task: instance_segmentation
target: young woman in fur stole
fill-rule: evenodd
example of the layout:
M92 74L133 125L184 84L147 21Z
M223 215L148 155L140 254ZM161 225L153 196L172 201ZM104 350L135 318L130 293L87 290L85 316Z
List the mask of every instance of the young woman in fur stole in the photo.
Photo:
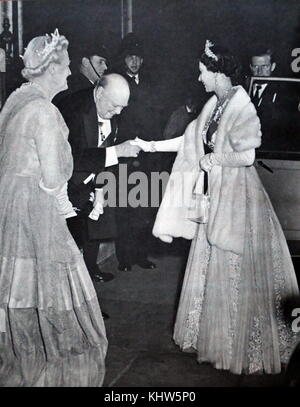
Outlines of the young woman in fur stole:
M215 93L206 103L197 119L188 126L184 135L172 140L145 143L140 140L136 141L146 151L179 151L152 231L155 236L166 242L171 242L174 236L193 239L186 269L174 331L174 341L185 351L196 351L198 362L209 362L219 369L229 370L236 374L268 373L273 374L279 373L288 360L297 340L291 325L284 321L282 304L286 297L298 295L298 286L292 262L283 232L269 199L253 165L255 158L255 149L261 145L260 123L253 105L247 93L238 83L240 65L234 56L227 51L207 41L199 62L200 79L207 91ZM208 174L210 202L207 223L196 222L191 215L191 208L203 195L204 173Z

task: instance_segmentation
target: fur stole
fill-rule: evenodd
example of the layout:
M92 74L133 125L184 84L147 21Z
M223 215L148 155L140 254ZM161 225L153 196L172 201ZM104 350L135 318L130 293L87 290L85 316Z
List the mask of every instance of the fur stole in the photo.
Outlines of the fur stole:
M192 202L194 189L197 183L197 190L203 188L203 173L199 167L199 160L204 154L202 134L205 124L209 119L218 99L214 96L208 100L197 119L190 124L186 130L172 170L168 184L159 210L156 219L153 230L154 235L164 241L171 242L173 237L181 237L192 240L199 225L188 218L188 209ZM211 201L209 219L206 230L207 238L211 245L215 245L221 249L232 251L238 254L243 252L246 214L246 171L250 169L246 167L242 168L214 166L209 175ZM237 151L245 151L259 146L261 142L260 123L253 105L247 93L241 86L237 86L236 91L230 100L219 123L214 151L219 153Z

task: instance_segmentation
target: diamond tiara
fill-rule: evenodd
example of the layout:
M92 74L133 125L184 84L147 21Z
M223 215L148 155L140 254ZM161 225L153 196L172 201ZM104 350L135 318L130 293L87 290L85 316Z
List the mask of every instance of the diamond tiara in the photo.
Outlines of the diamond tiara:
M58 29L56 28L54 32L55 33L51 33L51 37L49 34L45 34L45 45L43 49L44 50L35 50L36 54L40 57L45 58L55 49L60 38L60 35ZM24 61L24 56L26 49L25 47L24 50L24 55L19 55Z
M216 61L218 61L218 57L212 52L210 48L214 46L214 45L210 40L206 40L205 46L205 50L204 51L207 56L215 60Z
M56 28L54 32L55 33L51 33L51 38L47 33L46 35L45 42L45 46L43 50L42 51L36 50L36 53L41 57L47 57L55 48L59 40L60 36L58 29Z

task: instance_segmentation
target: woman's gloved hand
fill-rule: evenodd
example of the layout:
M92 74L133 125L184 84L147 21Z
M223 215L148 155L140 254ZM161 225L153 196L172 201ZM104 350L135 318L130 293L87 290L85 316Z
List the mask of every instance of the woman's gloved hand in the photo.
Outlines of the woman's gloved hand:
M98 220L100 215L104 213L104 196L103 189L98 189L96 188L95 190L93 204L93 209L89 215L89 218L93 220Z
M56 194L56 198L57 200L59 213L65 217L66 219L72 217L77 216L77 215L69 199L67 191L67 183L65 183L62 187L60 191Z
M210 153L205 155L200 159L199 164L201 169L207 172L210 172L213 166L217 164L216 163L214 159L214 154L212 153Z
M70 201L68 196L67 189L68 184L66 183L65 183L61 186L56 188L50 189L44 186L42 179L39 184L40 188L50 195L56 198L57 206L59 214L65 217L66 219L72 217L77 216L77 215Z
M129 142L133 145L136 145L140 147L144 152L154 152L154 142L152 141L146 141L141 139L137 137L133 140Z

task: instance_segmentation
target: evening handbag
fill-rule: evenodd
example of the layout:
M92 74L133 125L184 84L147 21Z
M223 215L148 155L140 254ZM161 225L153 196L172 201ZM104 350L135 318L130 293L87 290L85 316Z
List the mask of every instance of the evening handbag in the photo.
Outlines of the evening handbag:
M208 222L210 203L209 185L208 178L208 173L205 171L201 171L198 178L193 191L191 203L188 209L188 219L193 221L197 223L205 224ZM201 179L203 176L203 180Z

